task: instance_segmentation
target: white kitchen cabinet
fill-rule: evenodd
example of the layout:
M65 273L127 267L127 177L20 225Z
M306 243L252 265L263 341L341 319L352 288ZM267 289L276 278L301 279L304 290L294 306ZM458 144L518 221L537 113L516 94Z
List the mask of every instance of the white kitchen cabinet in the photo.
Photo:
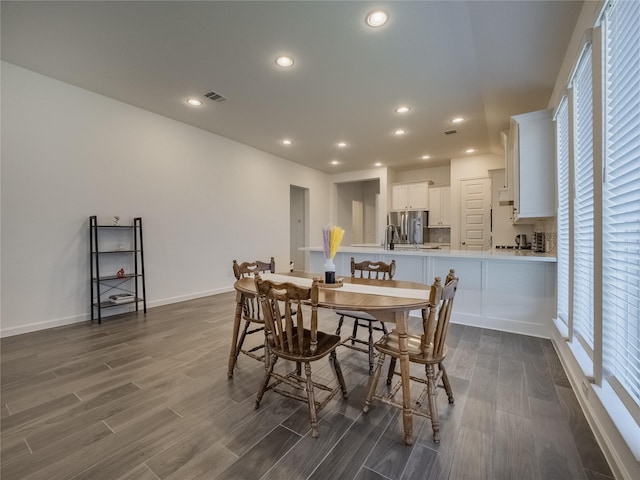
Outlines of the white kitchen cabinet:
M555 169L554 132L552 116L552 110L548 109L515 116L511 117L507 158L508 164L507 172L510 177L507 181L513 201L513 223L535 223L540 218L552 217L556 215L555 204Z
M391 210L428 210L429 207L428 182L415 182L417 183L395 184L392 187L392 193Z
M450 213L451 203L449 186L443 187L434 187L429 189L429 228L443 228L451 226Z

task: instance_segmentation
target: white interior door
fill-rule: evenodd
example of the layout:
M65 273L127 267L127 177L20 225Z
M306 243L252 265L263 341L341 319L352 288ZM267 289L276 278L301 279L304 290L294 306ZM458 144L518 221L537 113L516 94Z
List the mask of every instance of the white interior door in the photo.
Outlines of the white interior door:
M488 250L491 248L490 241L490 211L491 189L491 182L489 178L480 178L482 179L460 180L461 231L460 240L460 249L477 251Z

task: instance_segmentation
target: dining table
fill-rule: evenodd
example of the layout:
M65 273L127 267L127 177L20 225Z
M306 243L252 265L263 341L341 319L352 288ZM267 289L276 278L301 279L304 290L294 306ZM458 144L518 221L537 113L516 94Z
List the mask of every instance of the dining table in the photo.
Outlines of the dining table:
M411 311L421 311L424 317L429 301L430 285L406 281L388 280L347 277L336 280L337 284L323 284L323 275L293 272L284 274L260 274L261 278L277 282L290 282L300 286L310 287L314 279L319 279L318 307L339 310L363 311L370 314L380 321L386 323L393 323L397 332L400 352L399 363L401 382L403 413L403 432L405 445L413 444L413 426L411 408L408 341L408 319ZM248 277L237 280L234 285L236 293L236 304L228 376L232 378L235 361L235 353L241 322L243 307L246 297L256 297L255 279Z

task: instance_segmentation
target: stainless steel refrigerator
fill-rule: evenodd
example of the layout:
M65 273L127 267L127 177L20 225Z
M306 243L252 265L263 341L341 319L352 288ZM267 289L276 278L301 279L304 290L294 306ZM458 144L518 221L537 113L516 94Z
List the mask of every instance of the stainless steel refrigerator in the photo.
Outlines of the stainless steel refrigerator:
M394 243L416 244L420 244L424 243L426 236L426 230L428 227L428 211L397 211L388 213L388 224L395 226L398 232L399 238L394 239Z

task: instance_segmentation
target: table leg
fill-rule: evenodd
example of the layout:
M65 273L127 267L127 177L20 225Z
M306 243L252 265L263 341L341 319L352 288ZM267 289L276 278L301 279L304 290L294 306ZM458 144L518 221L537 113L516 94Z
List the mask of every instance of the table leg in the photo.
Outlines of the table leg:
M233 332L231 345L231 349L229 358L228 371L228 378L232 378L237 357L236 355L237 345L238 338L242 315L244 301L244 297L241 292L237 291L236 294L236 306L234 320Z
M408 347L408 338L407 334L408 326L408 312L396 312L396 330L398 334L398 339L400 354L399 362L401 375L402 389L403 420L404 434L404 443L411 446L413 442L412 435L413 425L412 418L410 388L410 367Z

